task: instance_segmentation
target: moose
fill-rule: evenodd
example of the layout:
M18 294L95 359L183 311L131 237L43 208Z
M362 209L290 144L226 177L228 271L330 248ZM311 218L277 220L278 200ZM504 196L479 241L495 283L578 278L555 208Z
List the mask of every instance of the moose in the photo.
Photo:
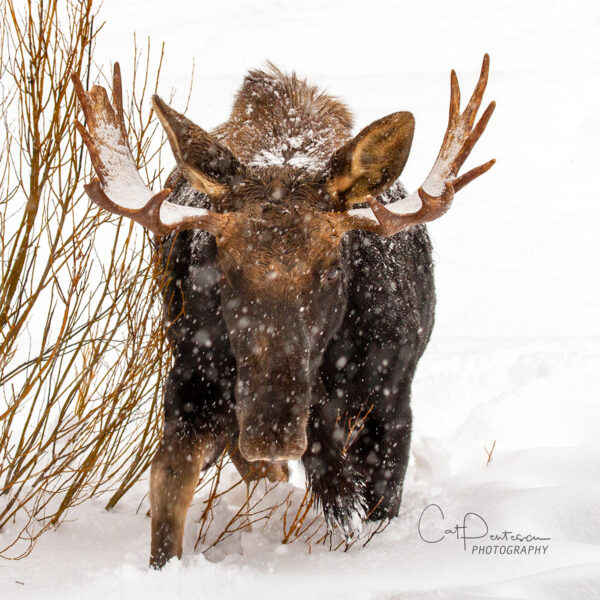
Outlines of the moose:
M407 161L416 124L411 112L397 112L381 118L352 137L353 118L346 105L306 81L273 67L248 72L235 99L229 121L208 133L154 95L153 108L164 129L177 164L163 190L153 194L140 177L130 151L123 111L119 63L114 66L112 101L101 85L86 92L76 75L72 78L87 124L75 123L87 147L97 176L84 189L100 208L133 220L153 233L165 280L163 287L164 319L174 358L164 385L164 431L151 467L151 566L160 569L174 556L181 558L185 518L201 473L226 452L246 482L263 477L276 481L288 478L287 461L301 459L308 485L330 524L350 536L363 521L397 517L409 455L412 418L410 403L412 376L430 338L434 321L435 293L431 245L425 225L448 211L455 192L489 169L494 159L459 176L459 171L486 127L496 104L492 102L475 123L488 78L489 58L486 53L475 90L462 113L457 75L452 70L449 120L441 148L429 174L417 191L409 195L398 180ZM344 443L344 415L363 414L362 425L349 446Z

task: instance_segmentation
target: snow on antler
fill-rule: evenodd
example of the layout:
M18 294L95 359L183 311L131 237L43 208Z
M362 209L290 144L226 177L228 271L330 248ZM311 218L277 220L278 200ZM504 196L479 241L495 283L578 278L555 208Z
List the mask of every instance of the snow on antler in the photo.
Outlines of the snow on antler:
M77 121L75 124L89 151L93 165L98 177L84 187L92 200L102 208L118 215L131 218L159 236L185 229L205 229L215 233L223 223L223 216L203 209L179 205L166 201L171 190L166 189L155 194L142 180L128 145L122 105L122 90L119 63L114 68L112 105L104 88L96 85L87 93L77 76L73 74L72 79L85 116L87 128Z

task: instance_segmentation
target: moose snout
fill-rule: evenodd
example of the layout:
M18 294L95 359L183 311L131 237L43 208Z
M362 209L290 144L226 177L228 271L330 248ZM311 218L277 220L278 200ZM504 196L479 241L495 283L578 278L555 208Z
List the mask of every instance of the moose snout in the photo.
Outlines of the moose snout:
M254 364L252 369L240 369L235 389L237 418L239 429L239 451L247 461L279 461L300 459L307 447L307 426L311 401L311 389L307 364L292 360L282 352L273 352L272 356L278 356L279 360L265 368L262 364Z
M239 448L242 455L248 461L259 461L296 460L302 456L307 446L307 437L306 433L308 414L289 414L294 411L284 411L288 414L276 415L273 410L251 414L243 414L247 411L243 411L238 416L240 432L239 437Z
M274 461L295 460L300 459L306 450L307 442L306 432L304 430L280 434L265 432L256 436L240 433L239 444L240 451L243 457L250 462L262 460L267 461Z

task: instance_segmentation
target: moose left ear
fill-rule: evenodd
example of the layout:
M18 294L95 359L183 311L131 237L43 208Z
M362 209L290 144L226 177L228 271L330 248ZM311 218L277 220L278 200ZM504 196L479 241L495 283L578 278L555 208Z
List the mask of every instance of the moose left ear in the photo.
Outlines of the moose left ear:
M357 203L365 201L366 196L377 196L389 188L400 175L405 165L410 151L415 125L414 116L409 112L397 112L376 121L362 130L359 134L336 151L332 156L324 172L324 178L328 192L335 202L337 210L344 210Z
M226 195L229 190L244 176L244 168L230 150L218 142L213 136L166 104L162 99L155 95L152 99L154 109L166 133L176 160L184 176L193 187L206 194L214 200L218 200Z

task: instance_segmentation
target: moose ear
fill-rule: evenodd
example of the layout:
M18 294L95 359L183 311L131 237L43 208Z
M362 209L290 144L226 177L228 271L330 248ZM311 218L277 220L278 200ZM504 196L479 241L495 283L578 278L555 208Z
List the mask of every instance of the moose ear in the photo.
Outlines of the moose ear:
M409 112L397 112L376 121L362 130L359 134L336 151L332 156L324 173L326 187L331 197L335 199L341 210L348 208L353 204L363 202L368 195L377 196L389 188L400 175L405 165L410 151L415 125L414 116Z
M154 109L166 133L174 155L183 175L193 187L214 199L222 198L243 176L244 168L230 150L223 146L210 134L170 107L155 94L152 99Z

